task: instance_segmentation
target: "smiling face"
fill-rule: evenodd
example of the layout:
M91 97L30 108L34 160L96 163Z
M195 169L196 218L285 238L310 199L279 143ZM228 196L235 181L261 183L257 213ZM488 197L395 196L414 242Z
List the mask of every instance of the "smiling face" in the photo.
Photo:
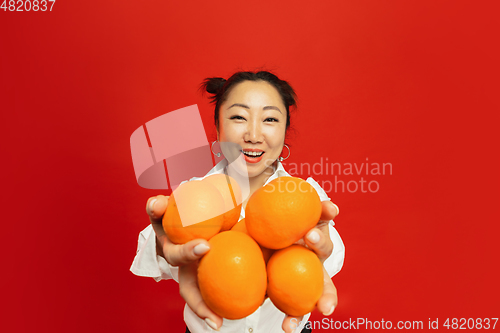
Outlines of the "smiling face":
M263 184L273 172L273 164L280 155L283 148L286 129L286 108L278 91L270 84L264 81L244 81L233 87L220 109L218 136L220 142L228 142L237 144L222 150L228 160L235 160L229 156L240 155L238 149L242 149L250 180L259 180Z

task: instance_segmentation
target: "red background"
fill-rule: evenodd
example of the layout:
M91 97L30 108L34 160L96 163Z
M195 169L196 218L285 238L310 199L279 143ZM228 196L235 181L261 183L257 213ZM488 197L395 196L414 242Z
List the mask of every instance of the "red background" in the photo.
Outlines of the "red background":
M156 1L56 1L52 12L0 12L0 56L2 208L2 325L5 332L143 332L154 331L183 332L183 303L176 283L134 276L129 270L136 248L138 233L149 223L144 209L147 198L159 192L140 188L135 181L128 138L136 128L161 114L198 103L209 140L215 139L211 105L197 90L199 83L207 76L225 76L242 69L269 69L291 82L299 95L299 108L292 118L290 163L318 163L320 159L343 163L392 163L393 175L363 176L380 184L378 193L328 192L342 212L335 221L346 246L345 266L333 280L339 291L339 306L330 318L337 320L364 318L371 320L419 320L455 318L500 317L498 253L499 160L498 156L499 86L498 10L491 1L341 1L247 2L224 1L176 3ZM360 180L360 176L340 176L343 181ZM326 175L315 175L319 182L333 178ZM323 319L316 311L311 319Z

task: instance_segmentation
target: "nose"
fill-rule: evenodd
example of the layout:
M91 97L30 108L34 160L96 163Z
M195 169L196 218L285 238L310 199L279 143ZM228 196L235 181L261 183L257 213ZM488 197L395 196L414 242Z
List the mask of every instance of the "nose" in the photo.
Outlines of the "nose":
M261 125L260 121L256 120L252 121L249 121L246 130L245 136L244 138L245 142L258 143L263 142L263 138Z

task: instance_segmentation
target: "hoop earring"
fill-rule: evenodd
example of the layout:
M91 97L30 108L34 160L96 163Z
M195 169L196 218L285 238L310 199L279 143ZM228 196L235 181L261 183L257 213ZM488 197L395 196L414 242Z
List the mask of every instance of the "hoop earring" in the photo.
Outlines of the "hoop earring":
M283 162L282 161L287 159L288 158L289 158L291 151L289 147L285 144L283 145L286 146L288 150L288 155L284 158L280 156L278 159L279 162Z
M218 141L213 141L211 147L211 151L215 156L220 157L221 155L221 153L220 152L216 153L213 152L213 145Z

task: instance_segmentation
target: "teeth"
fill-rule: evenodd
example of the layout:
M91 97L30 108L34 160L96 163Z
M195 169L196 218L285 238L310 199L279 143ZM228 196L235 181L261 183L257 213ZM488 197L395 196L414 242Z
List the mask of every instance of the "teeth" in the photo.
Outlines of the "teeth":
M262 152L257 152L243 151L244 154L250 156L255 157L260 156L264 153Z

